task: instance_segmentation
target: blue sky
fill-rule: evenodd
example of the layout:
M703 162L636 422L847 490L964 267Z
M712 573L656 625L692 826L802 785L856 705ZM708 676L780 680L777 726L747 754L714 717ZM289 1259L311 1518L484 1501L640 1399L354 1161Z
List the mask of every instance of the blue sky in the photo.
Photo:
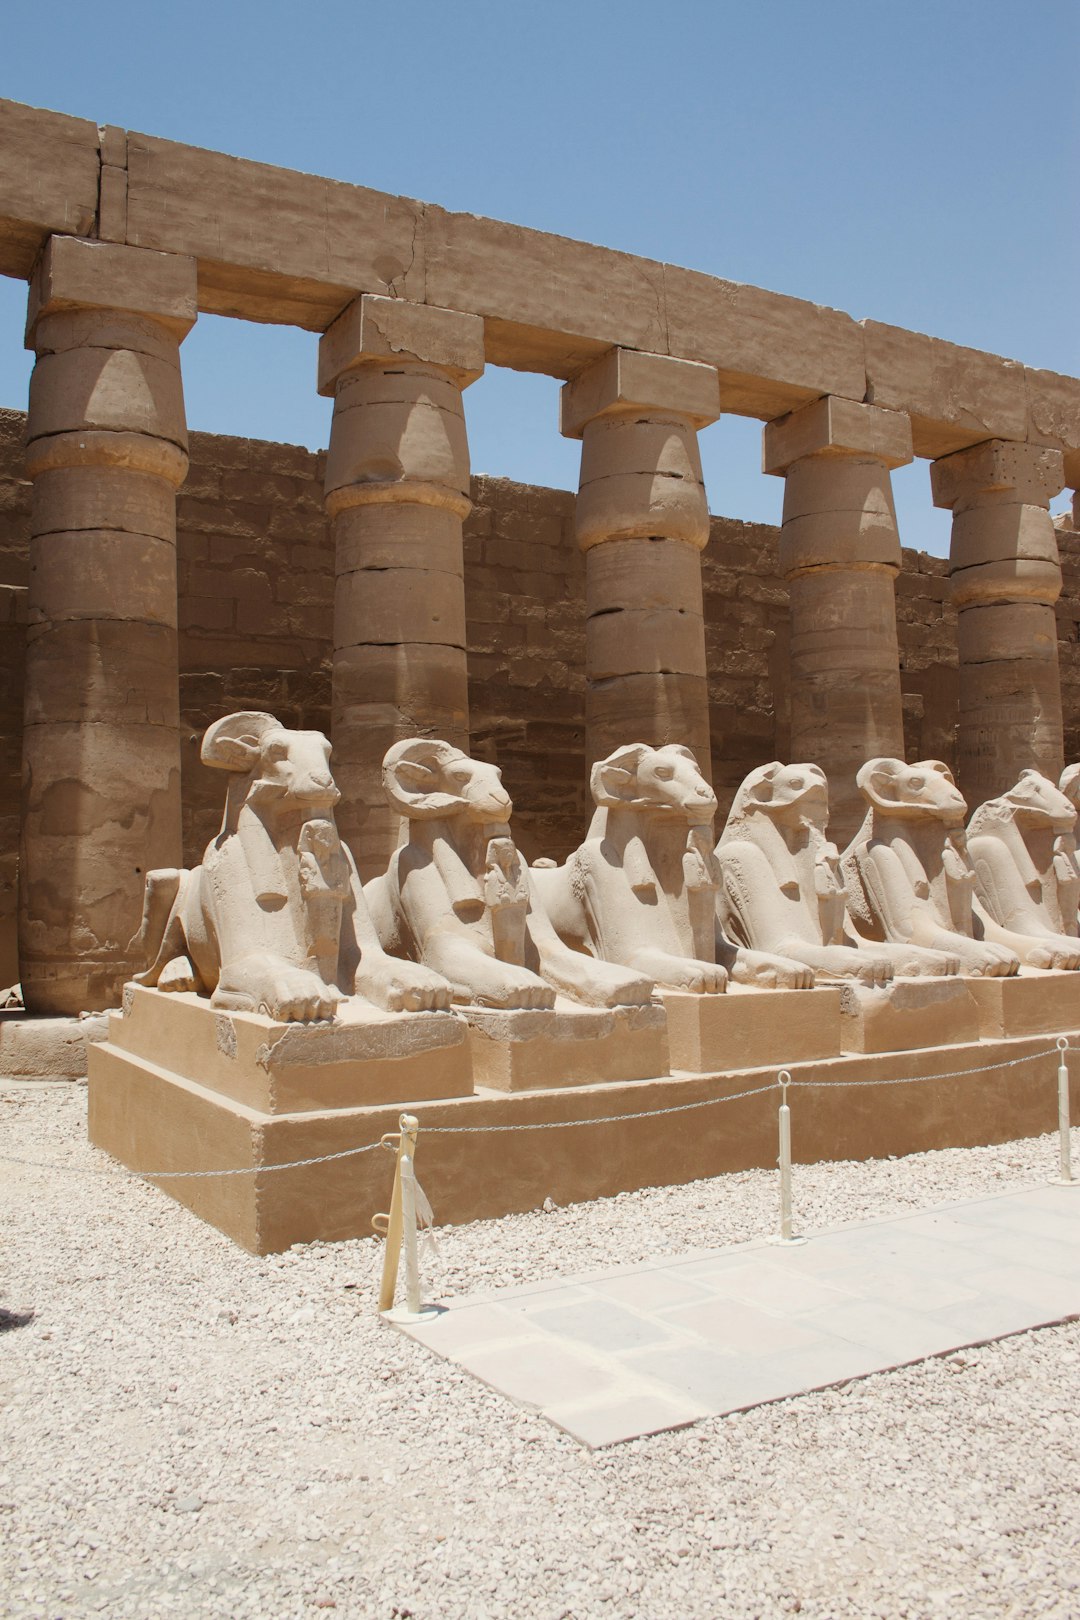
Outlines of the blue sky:
M1080 372L1077 268L1080 245L1080 130L1073 79L1080 52L1080 7L1072 0L907 0L743 1L546 0L543 4L466 0L395 8L354 0L295 3L191 0L178 9L102 0L92 6L56 0L45 11L15 6L4 19L1 96L579 237L793 294L1068 373ZM330 407L314 393L314 335L204 317L183 347L188 415L192 428L322 445ZM557 434L556 382L492 370L466 394L474 470L567 487L576 485L578 447ZM760 475L760 424L727 418L701 435L712 510L777 522L783 483ZM941 552L947 547L948 515L932 509L925 463L895 475L903 542ZM23 406L29 363L21 348L24 287L0 277L0 405Z

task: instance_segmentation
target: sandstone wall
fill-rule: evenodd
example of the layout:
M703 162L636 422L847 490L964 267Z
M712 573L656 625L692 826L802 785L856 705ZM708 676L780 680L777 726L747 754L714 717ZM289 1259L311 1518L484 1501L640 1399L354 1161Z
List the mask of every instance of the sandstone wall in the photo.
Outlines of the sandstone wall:
M193 433L190 472L178 502L179 601L185 860L194 861L217 828L223 800L222 783L197 760L201 731L213 718L240 708L270 709L289 725L329 729L332 557L321 499L323 457L298 447ZM580 836L589 814L584 768L584 564L572 536L573 494L478 477L465 537L471 717L475 751L499 764L518 808L514 826L525 854L562 857ZM765 759L788 757L787 592L775 571L776 529L715 517L703 562L713 738L713 771L723 817L742 776ZM955 616L947 604L946 562L906 550L896 595L908 756L953 759L956 704ZM0 591L0 986L15 977L13 921L24 637L21 590ZM22 415L0 411L0 587L26 585L29 489L21 470ZM1068 758L1080 758L1080 535L1060 533L1065 587L1058 614Z

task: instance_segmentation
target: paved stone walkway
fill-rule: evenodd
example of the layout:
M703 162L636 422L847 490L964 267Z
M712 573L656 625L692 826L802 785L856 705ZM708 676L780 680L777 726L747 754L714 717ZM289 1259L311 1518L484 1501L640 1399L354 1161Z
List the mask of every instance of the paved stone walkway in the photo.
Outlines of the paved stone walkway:
M458 1299L421 1322L397 1324L417 1340L594 1448L820 1388L1080 1314L1080 1184L1068 1187L1050 1185L891 1219L847 1225L792 1247L753 1243Z

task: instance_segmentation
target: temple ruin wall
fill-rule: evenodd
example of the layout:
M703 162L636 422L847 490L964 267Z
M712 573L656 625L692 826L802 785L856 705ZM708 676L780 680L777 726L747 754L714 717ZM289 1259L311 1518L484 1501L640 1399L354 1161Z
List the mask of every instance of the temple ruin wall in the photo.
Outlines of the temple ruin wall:
M14 642L26 641L19 975L32 1012L70 1012L114 998L130 969L142 874L194 853L209 827L191 742L204 722L240 705L272 706L293 722L327 724L334 741L342 833L365 877L384 871L397 835L379 764L391 744L420 730L499 759L520 806L525 853L563 853L583 822L584 769L630 738L693 748L726 800L744 772L770 754L814 760L829 774L832 834L844 845L864 815L855 775L867 758L909 751L955 758L960 788L973 805L1000 793L1030 766L1055 777L1073 746L1071 640L1063 684L1056 628L1071 627L1070 531L1048 511L1061 489L1080 486L1080 381L786 296L581 242L0 101L0 272L29 281L26 341L36 352L22 465L12 495L16 551L29 527L29 596L14 577L3 605ZM189 479L180 346L202 311L320 331L317 390L335 401L326 457L234 440L197 441ZM578 497L469 478L467 390L490 364L562 377L558 431L582 442ZM763 470L785 481L780 531L710 519L697 434L726 412L763 420ZM933 502L953 512L949 565L903 557L890 476L917 456L929 459ZM28 520L23 472L35 486Z
M220 818L220 783L197 759L203 727L231 710L266 707L290 725L329 730L333 554L322 494L324 456L292 445L193 433L190 471L178 499L179 609L185 862L196 862ZM473 480L474 507L465 527L470 709L474 752L499 763L516 804L515 834L525 854L564 857L579 841L591 810L585 773L584 559L573 537L573 494L483 476ZM787 758L788 587L777 571L778 528L714 516L703 567L714 777L723 816L742 777L767 758ZM0 409L0 986L16 979L15 876L20 790L24 592L27 581L31 487L22 466L25 416ZM956 614L948 602L947 561L906 549L896 589L907 757L954 759L957 712ZM1059 529L1064 586L1057 610L1067 759L1080 759L1080 535Z

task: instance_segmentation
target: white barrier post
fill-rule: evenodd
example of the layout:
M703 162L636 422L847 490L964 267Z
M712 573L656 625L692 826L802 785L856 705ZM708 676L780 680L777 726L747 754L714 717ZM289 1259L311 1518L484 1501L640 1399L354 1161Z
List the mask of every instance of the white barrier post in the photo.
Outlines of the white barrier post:
M385 1314L393 1308L400 1257L404 1251L406 1280L406 1303L402 1313L406 1318L421 1316L418 1262L414 1157L419 1123L414 1116L402 1114L399 1120L400 1134L384 1136L383 1141L387 1146L396 1146L397 1155L390 1213L373 1217L372 1225L375 1231L385 1235L386 1241L378 1310Z
M1069 1043L1065 1037L1059 1037L1056 1043L1059 1054L1058 1081L1058 1110L1060 1175L1054 1179L1056 1184L1076 1185L1071 1168L1071 1149L1070 1130L1071 1122L1069 1073L1066 1059Z
M400 1163L405 1270L406 1310L410 1316L418 1316L420 1312L420 1295L414 1154L418 1121L413 1116L401 1116L403 1152Z
M790 1073L786 1070L781 1070L778 1075L782 1098L778 1113L780 1189L780 1234L769 1241L785 1245L796 1245L804 1243L804 1238L793 1236L792 1223L791 1138L791 1119L787 1096L788 1087L791 1083Z

